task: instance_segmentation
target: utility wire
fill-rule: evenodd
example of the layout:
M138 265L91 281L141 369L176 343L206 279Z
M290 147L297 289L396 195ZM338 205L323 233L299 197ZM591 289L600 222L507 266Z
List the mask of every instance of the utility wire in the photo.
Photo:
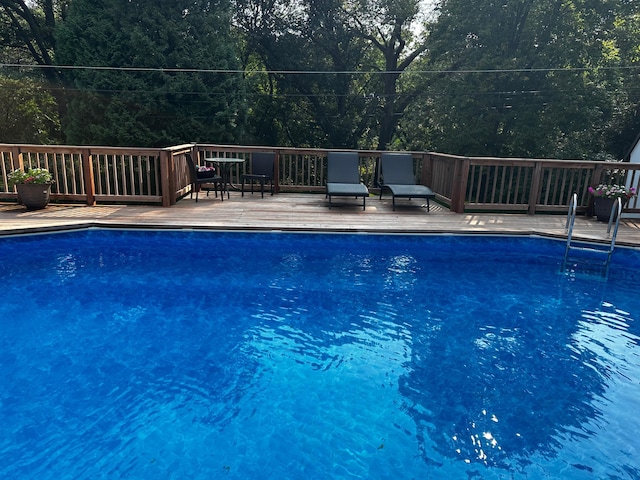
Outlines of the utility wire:
M575 90L569 87L553 89L484 90L468 89L461 91L426 91L418 93L414 92L398 92L391 94L387 94L380 92L363 92L341 93L331 92L310 94L278 92L274 94L256 91L246 91L239 95L246 98L322 98L326 99L339 98L401 98L410 96L416 98L449 97L485 97L489 96L508 97L538 96L544 97L569 93ZM231 94L226 91L210 91L206 90L198 91L150 89L119 89L64 87L48 87L48 91L59 91L104 94L128 94L132 96L139 95L189 97L226 97ZM626 91L630 93L640 93L640 87L630 87ZM19 85L5 87L6 89L17 91L21 89ZM202 103L205 101L189 100L182 98L182 102L197 103Z
M557 88L559 89L511 90L488 90L484 91L476 90L455 91L447 92L440 91L416 93L412 92L397 92L392 94L378 93L337 93L333 92L312 94L290 93L281 92L274 94L251 91L243 92L240 96L247 98L320 98L328 99L335 98L399 98L408 97L421 98L444 97L474 97L497 96L515 97L522 96L541 96L558 95L573 92L572 88ZM178 90L120 89L84 88L70 88L53 87L46 90L53 91L59 91L104 94L121 94L158 96L195 97L227 97L231 93L224 91L188 91ZM640 92L640 88L631 88L625 91L635 93ZM4 87L18 92L20 86ZM197 103L200 101L181 99L193 103Z
M575 67L524 68L494 69L420 70L390 71L377 71L373 70L361 71L293 70L253 70L231 69L207 69L185 68L139 67L88 66L62 65L39 65L8 63L0 63L0 68L21 68L44 69L73 70L113 71L134 72L186 73L245 74L243 75L259 74L306 75L330 74L335 75L350 75L359 74L363 75L378 74L382 75L407 73L428 74L509 73L552 72L580 72L596 70L640 70L640 65L632 66Z

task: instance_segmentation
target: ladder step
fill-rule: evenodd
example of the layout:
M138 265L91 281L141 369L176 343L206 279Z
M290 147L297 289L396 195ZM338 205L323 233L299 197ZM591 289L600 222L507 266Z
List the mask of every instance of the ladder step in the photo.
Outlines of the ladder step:
M597 262L572 259L566 259L561 271L566 272L570 271L578 274L591 275L595 275L605 277L608 275L608 262Z
M567 256L566 261L569 262L576 262L581 263L587 265L606 265L608 262L605 260L601 259L587 258L583 257Z
M601 248L585 246L579 246L569 245L569 249L571 250L588 252L601 253L607 254L610 252L610 248L608 246L604 246Z

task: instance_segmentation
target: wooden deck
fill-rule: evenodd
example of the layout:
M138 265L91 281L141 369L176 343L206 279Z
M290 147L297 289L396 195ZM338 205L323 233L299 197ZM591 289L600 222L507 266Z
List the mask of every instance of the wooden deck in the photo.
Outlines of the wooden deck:
M212 196L201 196L198 203L187 197L179 201L175 206L167 208L151 206L109 205L92 206L51 204L44 210L28 212L20 205L6 203L0 204L0 235L48 231L67 228L106 226L110 227L236 230L259 230L398 233L540 235L563 238L566 215L486 214L455 214L432 201L430 213L421 200L398 200L394 213L390 198L369 197L366 208L363 212L361 202L348 198L337 199L332 209L328 209L328 202L323 194L279 194L272 197L267 195L262 200L259 194L240 196L240 192L231 192L231 198L223 202ZM574 234L578 238L601 240L606 238L607 225L585 217L577 217ZM640 220L621 221L616 244L640 247Z

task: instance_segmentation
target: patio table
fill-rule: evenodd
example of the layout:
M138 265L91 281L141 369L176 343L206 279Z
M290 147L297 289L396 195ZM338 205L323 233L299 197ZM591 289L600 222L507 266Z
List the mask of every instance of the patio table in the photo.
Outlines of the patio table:
M225 190L229 199L229 186L233 187L230 182L231 172L231 168L234 164L237 165L245 162L245 160L241 158L236 158L213 157L209 158L205 158L204 161L206 163L213 163L219 166L222 179L222 190L221 194L224 195Z

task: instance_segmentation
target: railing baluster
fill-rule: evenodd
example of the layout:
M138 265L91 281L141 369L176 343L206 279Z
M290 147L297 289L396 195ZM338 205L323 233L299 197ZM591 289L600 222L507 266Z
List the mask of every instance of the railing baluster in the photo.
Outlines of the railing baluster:
M113 160L114 155L106 155L105 158L106 162L105 169L105 175L106 187L107 189L105 193L108 195L112 195L113 194L117 195L117 190L113 190L114 181L112 179L113 173L112 168L115 163Z

